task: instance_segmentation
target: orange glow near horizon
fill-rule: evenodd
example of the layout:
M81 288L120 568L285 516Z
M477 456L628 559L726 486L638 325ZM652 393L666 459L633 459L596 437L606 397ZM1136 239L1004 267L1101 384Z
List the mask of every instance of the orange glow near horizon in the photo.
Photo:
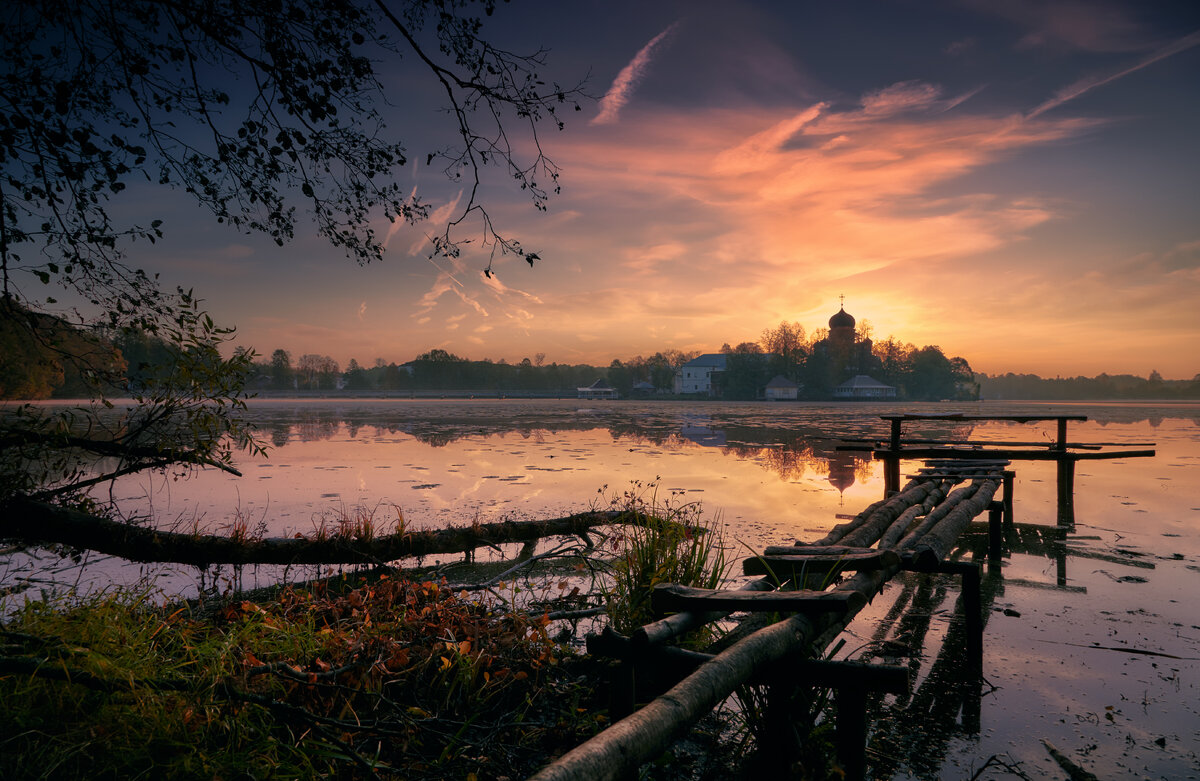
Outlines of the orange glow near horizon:
M734 14L715 5L695 8L695 19L646 22L644 39L623 38L624 60L598 44L599 26L554 30L565 45L603 53L613 90L602 123L594 106L542 143L561 169L562 191L542 214L510 190L506 176L485 179L480 193L496 225L544 258L532 268L515 256L496 257L493 278L480 273L490 256L471 227L459 258L428 258L427 235L437 233L466 197L413 165L406 185L426 194L435 212L419 226L378 225L390 248L384 263L357 270L312 238L280 250L251 237L208 251L221 260L205 285L203 265L189 248L156 248L158 260L210 298L215 316L239 327L239 341L267 355L277 348L372 364L376 358L402 363L434 347L469 358L514 361L544 353L548 362L601 364L668 349L714 352L724 343L752 341L783 320L821 329L845 294L847 312L874 325L874 338L937 346L989 374L1010 372L1058 376L1160 372L1167 379L1191 379L1200 368L1200 235L1194 221L1196 141L1177 130L1191 126L1200 36L1164 29L1153 35L1120 13L1099 23L1105 34L1065 40L1044 16L1012 12L1006 24L1027 25L1029 37L991 42L990 59L973 60L967 33L923 54L927 67L908 66L912 52L897 38L903 72L870 67L839 84L818 82L805 68L838 72L812 29L785 13L805 47L774 35L781 11L759 7ZM1031 72L1030 51L1052 42L1080 55L1042 62ZM752 72L772 86L759 92L727 79Z

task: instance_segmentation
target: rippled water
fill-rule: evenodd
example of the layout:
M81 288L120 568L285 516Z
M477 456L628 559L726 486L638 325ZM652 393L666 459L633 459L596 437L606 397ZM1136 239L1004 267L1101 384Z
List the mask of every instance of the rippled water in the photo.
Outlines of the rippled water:
M872 754L881 773L898 777L969 778L992 754L1019 764L1030 777L1062 777L1039 742L1043 737L1100 777L1179 778L1200 776L1200 660L1200 535L1200 404L1047 404L897 405L531 401L418 401L384 400L253 402L249 412L271 447L267 458L241 461L242 478L203 472L186 481L138 480L118 487L125 508L153 514L161 527L227 529L237 517L271 535L311 531L324 518L357 507L375 508L380 518L400 510L409 523L428 528L508 517L553 517L600 504L639 481L674 501L698 501L747 549L818 537L883 494L882 473L876 461L835 449L841 438L880 436L887 431L879 413L964 411L976 414L1083 414L1090 420L1070 425L1070 441L1156 444L1156 458L1080 462L1076 476L1075 527L1065 542L1047 541L1035 527L1055 524L1055 470L1051 462L1017 462L1015 496L1018 536L1000 571L984 582L988 607L983 691L962 676L961 637L951 620L959 584L949 579L908 577L894 581L844 636L843 656L908 666L916 686L910 695L881 703ZM1048 442L1056 436L1050 425L939 422L912 429L937 438ZM38 572L42 585L135 580L148 569L107 559L89 568ZM194 571L164 566L153 571L166 590L194 588ZM7 586L30 574L29 563L11 563L0 575ZM982 778L1013 777L988 769Z

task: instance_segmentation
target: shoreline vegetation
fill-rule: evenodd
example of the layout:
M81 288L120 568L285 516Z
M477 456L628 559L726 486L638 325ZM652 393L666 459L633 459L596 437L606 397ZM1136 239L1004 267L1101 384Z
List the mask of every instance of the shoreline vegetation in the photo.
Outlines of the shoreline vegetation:
M657 486L636 484L605 509L535 525L509 540L499 529L470 527L454 530L473 538L466 561L448 568L414 569L372 566L297 585L283 584L251 593L234 590L199 600L157 602L149 589L118 589L72 600L11 602L0 635L0 697L7 705L1 717L0 768L5 778L135 776L149 770L172 777L523 778L608 725L610 710L604 683L611 663L576 651L580 636L599 615L624 628L648 619L651 586L666 581L713 588L728 576L729 564L716 523L704 523L697 503L658 502ZM519 555L493 562L471 563L470 549L523 542ZM348 518L357 538L323 542L338 548L371 541L371 534ZM720 750L704 757L703 763L728 760ZM534 555L537 539L558 540ZM262 541L228 539L250 550ZM414 537L401 527L392 537Z
M295 361L286 350L278 349L261 361L253 350L238 349L238 386L249 394L265 398L277 396L423 398L576 398L580 389L602 379L623 398L761 400L772 377L782 377L797 385L799 401L834 401L834 388L851 374L865 374L896 389L896 401L1200 399L1200 373L1190 379L1165 379L1155 370L1145 378L1129 374L1045 378L1032 374L974 372L965 358L945 356L938 346L917 347L892 337L876 343L869 340L870 326L864 323L855 359L830 353L827 329L819 328L808 335L797 322L766 329L759 341L721 347L725 370L713 373L710 393L676 393L683 367L700 353L668 349L651 355L612 360L608 366L546 363L544 352L511 365L503 360L472 360L435 348L400 365L377 358L369 368L352 359L344 370L332 357L305 353ZM0 366L0 398L12 400L71 399L96 392L96 375L106 375L119 386L135 390L155 385L164 370L181 362L180 350L160 337L134 330L114 334L91 333L64 320L42 316L55 335L55 346L43 347L24 339L5 318L0 318L0 343L6 347ZM62 348L90 355L92 364L78 364L64 358Z

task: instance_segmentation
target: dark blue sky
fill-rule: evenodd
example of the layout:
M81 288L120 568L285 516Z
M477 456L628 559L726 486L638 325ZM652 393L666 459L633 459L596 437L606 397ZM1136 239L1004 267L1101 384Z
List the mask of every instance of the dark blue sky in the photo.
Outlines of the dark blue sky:
M756 337L782 319L822 327L844 293L847 310L873 326L876 337L939 345L981 370L1073 375L1105 371L1190 377L1200 371L1200 25L1200 2L530 2L503 3L484 32L516 52L541 44L551 49L546 75L568 84L589 73L594 96L560 134L546 127L546 150L562 167L562 192L542 215L501 180L485 190L501 226L546 258L534 270L516 260L497 263L497 280L482 277L480 256L430 262L422 238L436 226L396 231L384 263L361 270L310 236L282 248L205 222L190 206L170 214L168 239L139 260L205 295L212 311L261 352L326 353L341 361L404 360L435 345L472 358L519 360L543 351L551 362L601 361L669 348L709 351ZM446 135L445 116L433 111L434 86L406 68L388 81L394 119L417 159ZM458 192L428 167L410 166L406 182L450 213Z

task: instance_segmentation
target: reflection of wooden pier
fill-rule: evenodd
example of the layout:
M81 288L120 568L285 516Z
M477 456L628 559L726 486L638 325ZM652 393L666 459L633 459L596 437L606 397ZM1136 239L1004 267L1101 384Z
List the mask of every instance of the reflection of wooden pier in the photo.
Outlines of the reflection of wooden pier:
M771 547L743 562L745 574L759 577L736 590L704 590L663 583L655 588L654 609L671 614L624 637L610 630L588 639L591 653L616 659L610 688L613 725L543 769L533 779L616 779L634 776L639 766L662 754L676 738L735 691L750 685L766 689L767 729L758 736L763 755L780 763L773 771L786 772L793 747L793 707L814 689L833 689L837 703L836 748L847 779L865 778L867 719L884 692L897 693L899 703L953 719L962 711L962 729L978 732L982 667L982 633L992 600L1003 585L999 567L1006 548L1060 557L1058 587L1066 587L1066 533L1072 521L1073 464L1082 459L1150 456L1153 450L1104 450L1114 445L1069 443L1066 424L1083 416L969 416L891 415L891 437L885 442L862 441L849 449L868 449L886 463L886 496L815 542ZM930 624L929 598L904 600L914 582L904 572L947 574L962 577L961 603L930 674L915 693L911 689L910 667L873 661L879 654L865 654L861 661L825 661L820 658L855 615L894 577L906 577L905 591L877 631L879 639L899 620L915 644L921 644ZM965 420L1056 421L1059 435L1054 444L904 439L901 424L917 420ZM1055 460L1058 465L1058 526L1044 527L1013 523L1011 460ZM675 643L685 634L734 612L751 614L739 626L704 652L683 649ZM926 463L904 487L899 486L900 461L920 458ZM980 558L989 561L987 584L984 588ZM986 513L987 523L972 523ZM790 617L771 623L782 612Z

